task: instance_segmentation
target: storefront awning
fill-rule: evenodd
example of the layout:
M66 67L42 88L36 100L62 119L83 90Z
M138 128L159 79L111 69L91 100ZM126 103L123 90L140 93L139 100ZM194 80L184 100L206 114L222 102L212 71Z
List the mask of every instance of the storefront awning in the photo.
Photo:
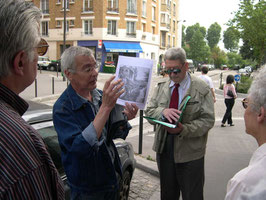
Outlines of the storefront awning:
M103 42L104 46L105 46L106 52L120 52L135 53L139 53L143 52L143 51L139 43L130 43L114 42Z

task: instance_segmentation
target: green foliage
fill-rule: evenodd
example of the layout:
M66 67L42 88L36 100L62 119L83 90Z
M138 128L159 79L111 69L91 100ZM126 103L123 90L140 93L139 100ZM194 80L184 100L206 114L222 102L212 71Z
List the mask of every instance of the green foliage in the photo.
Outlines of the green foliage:
M182 44L181 45L183 49L185 46L185 40L186 36L185 31L184 31L186 27L183 25L182 26Z
M266 39L266 16L265 18L266 2L264 1L258 1L256 4L254 0L241 0L239 6L239 8L235 15L234 19L230 21L230 26L233 27L233 26L237 28L243 41L246 41L246 46L247 44L250 48L249 49L255 51L253 52L253 56L257 61L258 63L262 63L266 62L266 53L265 55L266 47L266 43L265 45Z
M227 63L227 59L226 54L225 52L220 50L220 48L216 46L216 47L213 48L211 53L211 57L213 60L215 67L216 68L220 68L222 64L226 64Z
M221 34L221 26L216 22L210 26L207 32L207 34L206 38L208 42L208 44L211 49L215 47L219 42Z
M237 88L237 92L240 93L245 93L245 95L248 91L250 87L252 82L252 78L250 76L246 75L241 75L241 80L239 84L238 82Z
M147 157L147 160L154 161L155 161L149 154Z
M227 52L227 57L228 59L227 64L229 68L232 68L237 65L240 66L244 65L244 61L241 56L241 55L238 54L233 52L229 52L228 54Z
M189 43L192 39L193 35L197 32L200 32L202 35L204 39L206 34L206 29L205 27L201 27L199 23L195 23L197 24L187 27L186 32L185 39L186 43Z
M238 48L239 38L239 34L238 30L233 27L229 27L226 31L225 30L223 36L224 40L223 38L224 47L231 52L236 52Z

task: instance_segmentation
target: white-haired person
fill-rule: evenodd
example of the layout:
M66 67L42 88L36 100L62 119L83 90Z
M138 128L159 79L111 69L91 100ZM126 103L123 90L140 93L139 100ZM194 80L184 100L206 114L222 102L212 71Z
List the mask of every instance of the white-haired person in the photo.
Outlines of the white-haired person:
M37 66L38 56L46 53L48 46L46 42L41 39L39 31L40 22L42 15L39 9L31 2L27 2L23 0L0 0L0 199L43 199L64 199L64 189L62 181L41 137L28 123L23 120L21 116L25 113L30 105L18 95L34 82L37 74Z
M266 191L266 184L261 190L260 181L265 183L266 179L266 64L261 69L258 74L253 81L248 93L248 97L243 100L242 102L245 109L244 119L245 121L246 133L254 137L257 142L259 147L253 154L248 166L237 173L229 182L227 186L227 192L225 200L232 200L241 199L246 200L251 199L262 200L266 199L265 193ZM256 191L260 192L257 194L253 194L257 192Z

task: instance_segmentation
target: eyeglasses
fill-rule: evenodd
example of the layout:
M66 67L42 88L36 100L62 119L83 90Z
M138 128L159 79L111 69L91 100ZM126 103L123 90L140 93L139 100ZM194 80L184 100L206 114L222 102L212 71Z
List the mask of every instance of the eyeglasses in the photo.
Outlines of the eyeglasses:
M68 68L70 69L67 69L68 71L73 73L80 72L89 73L93 71L93 70L97 70L99 67L100 66L96 63L94 66L90 66L85 68L86 69L80 70L76 70Z
M178 68L173 68L165 70L165 73L168 74L174 73L175 75L181 72L183 70L181 70L184 65L183 63L181 67L177 69ZM178 67L180 66L175 66Z
M248 106L248 102L247 98L245 98L242 100L242 104L245 110Z
M41 40L36 48L37 48L37 52L39 56L41 56L45 55L47 51L49 46L47 42L42 37Z

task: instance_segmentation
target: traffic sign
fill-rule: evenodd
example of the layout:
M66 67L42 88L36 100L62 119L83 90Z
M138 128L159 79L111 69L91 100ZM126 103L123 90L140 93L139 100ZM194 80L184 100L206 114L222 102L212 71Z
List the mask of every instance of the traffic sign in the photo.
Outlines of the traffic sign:
M234 78L236 82L240 81L240 75L238 74L234 76Z

